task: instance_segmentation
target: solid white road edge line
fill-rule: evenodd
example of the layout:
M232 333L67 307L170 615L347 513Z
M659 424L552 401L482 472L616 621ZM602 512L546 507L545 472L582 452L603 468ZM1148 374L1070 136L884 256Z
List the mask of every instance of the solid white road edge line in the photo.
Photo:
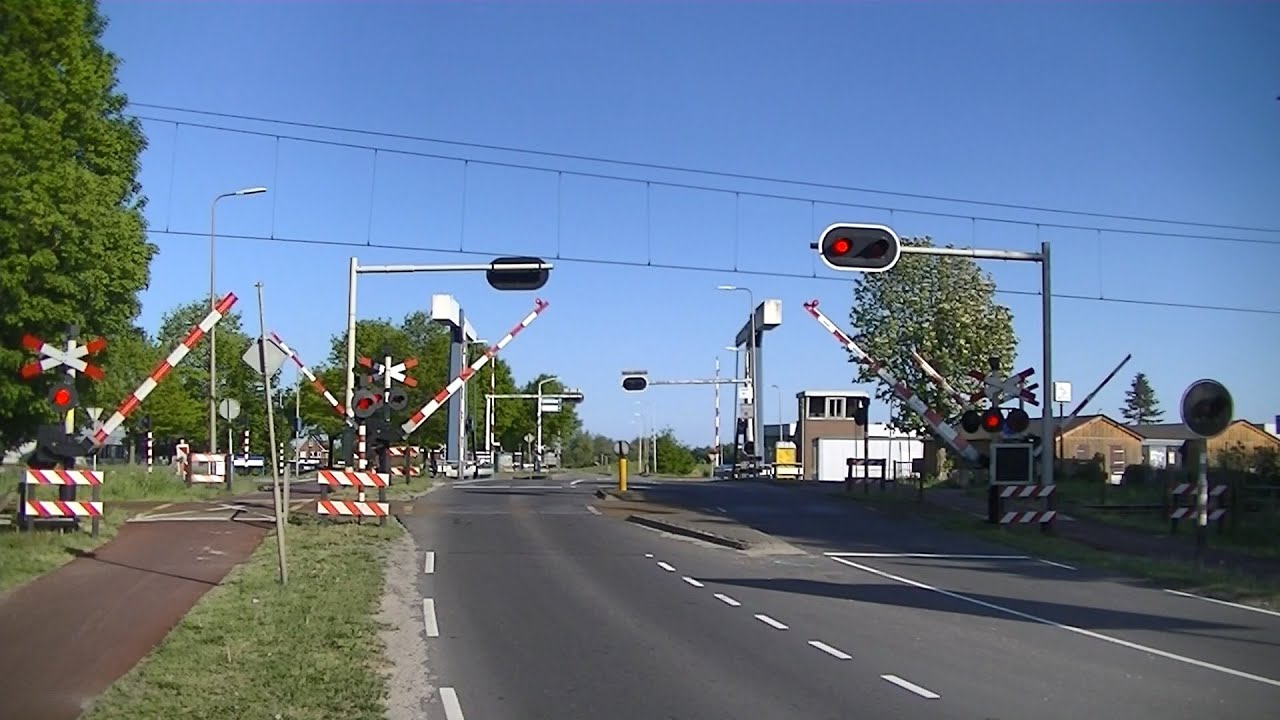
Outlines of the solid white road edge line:
M704 587L704 584L697 580L688 576L683 576L682 580L692 586L700 588Z
M675 572L676 569L668 563L662 561L658 561L657 565L666 571L671 572Z
M1074 571L1078 568L1069 565L1048 560L1040 558L1037 558L1037 561L1041 563L1056 567Z
M443 706L445 715L447 720L465 720L463 715L456 691L450 687L441 687L440 692L441 702Z
M753 616L758 620L778 630L785 630L789 629L788 626L774 619L767 615L761 614L757 614Z
M731 597L721 593L715 593L713 596L724 603L733 607L738 607L742 604L732 597Z
M1196 599L1204 601L1259 613L1280 617L1280 612L1275 611L1263 608L1255 607L1195 594L1165 588L1165 592L1178 596Z
M888 674L879 676L883 679L889 682L927 699L939 699L939 695L927 689L891 674Z
M424 574L433 574L435 570L435 551L426 551L424 561Z
M906 553L884 552L828 552L823 555L830 557L888 558L950 559L995 559L1022 560L1031 559L1030 556L1024 555L996 554L963 554L941 553Z
M1280 680L1264 677L1165 651L1081 628L1060 623L992 603L895 575L838 557L831 558L843 564L911 586L927 590L1024 619L1058 628L1084 636L1144 652L1161 657L1274 686L1280 688Z
M817 640L809 640L808 644L841 660L848 660L853 657L829 645Z
M423 602L424 625L427 637L439 637L439 630L435 611L434 600L426 597Z

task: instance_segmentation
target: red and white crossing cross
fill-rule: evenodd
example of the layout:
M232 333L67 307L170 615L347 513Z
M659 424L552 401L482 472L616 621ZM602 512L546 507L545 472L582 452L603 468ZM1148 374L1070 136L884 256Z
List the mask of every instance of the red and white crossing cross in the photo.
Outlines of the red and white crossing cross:
M83 346L74 340L68 340L66 350L29 334L25 334L21 341L25 348L39 354L41 358L26 364L21 368L20 375L25 379L31 379L48 370L66 365L71 371L83 373L98 382L103 379L104 374L101 368L84 359L106 348L107 342L104 338L98 337Z
M361 356L357 361L362 366L370 369L375 380L384 379L384 373L393 381L399 382L409 387L417 387L416 379L407 375L407 370L417 366L419 360L411 357L402 362L394 364L388 368L384 368L383 364L372 361L370 358Z
M993 358L993 370L985 374L980 371L970 371L969 376L981 382L983 386L981 391L975 393L971 396L973 400L985 397L997 406L1009 399L1019 398L1034 405L1039 404L1035 394L1031 391L1038 387L1038 383L1026 385L1026 381L1034 372L1034 368L1028 368L1018 373L1003 378L996 369Z

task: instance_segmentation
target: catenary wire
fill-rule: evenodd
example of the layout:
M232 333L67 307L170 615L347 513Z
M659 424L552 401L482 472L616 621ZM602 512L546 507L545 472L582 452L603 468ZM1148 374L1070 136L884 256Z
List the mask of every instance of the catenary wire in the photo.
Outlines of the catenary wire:
M507 161L485 160L468 157L298 136L211 124L139 115L130 115L138 120L255 136L352 149L516 169L528 170L623 182L644 183L671 188L744 195L758 198L863 208L880 211L996 223L1068 230L1076 230L1153 237L1204 240L1270 246L1280 245L1280 240L1271 240L1167 231L1138 230L1087 225L1024 220L869 204L864 202L852 202L750 190L738 190L693 183L646 179L591 171L561 169Z
M851 283L851 279L845 278L792 272L722 268L692 265L593 258L581 258L556 254L545 259L568 263L695 272L709 272L785 279L816 280L831 282ZM371 242L364 243L343 241L234 234L218 234L219 240L228 239L319 246L374 249L473 256L498 257L501 253L450 248L434 248ZM1058 299L1157 307L1280 316L1280 309L1272 309L1094 296L1054 292L1050 297ZM148 234L156 235L207 238L207 233L170 230L149 230ZM1034 291L1002 289L997 286L995 293L1019 296L1039 297L1042 293ZM510 252L510 256L522 256L528 253Z
M318 130L370 136L555 158L625 166L645 169L697 174L730 179L794 185L798 186L932 201L956 203L1024 211L1061 214L1105 219L1251 232L1280 233L1280 228L1273 228L1202 222L1046 207L1023 204L969 199L922 193L913 193L723 171L700 169L674 165L622 160L588 155L527 149L488 143L470 142L317 123L285 120L250 115L140 102L130 102L136 107Z

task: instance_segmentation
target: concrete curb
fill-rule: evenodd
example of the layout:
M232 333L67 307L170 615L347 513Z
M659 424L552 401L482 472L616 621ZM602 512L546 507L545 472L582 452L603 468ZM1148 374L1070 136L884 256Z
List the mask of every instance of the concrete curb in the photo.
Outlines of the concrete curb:
M750 543L745 541L727 537L644 515L632 514L626 518L627 521L652 528L688 537L739 550L745 550L751 547Z

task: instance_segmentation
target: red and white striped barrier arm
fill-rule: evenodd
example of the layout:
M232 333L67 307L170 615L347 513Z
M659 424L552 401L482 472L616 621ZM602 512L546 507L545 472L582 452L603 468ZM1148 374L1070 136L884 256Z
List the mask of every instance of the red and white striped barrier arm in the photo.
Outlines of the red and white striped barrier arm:
M24 473L23 483L37 485L79 485L93 486L102 484L104 473L100 471L78 470L67 470L57 469L51 470L33 469L27 468Z
M322 395L339 416L343 417L350 423L351 419L341 403L335 397L303 362L295 351L288 346L275 332L271 332L271 338L293 361L298 368L300 373L308 380L313 388Z
M899 380L886 368L868 354L818 310L818 301L814 300L804 304L805 309L825 328L829 331L840 344L851 352L883 381L892 387L894 394L916 413L920 415L937 436L949 445L964 458L972 462L979 462L980 458L978 451L934 410L927 405L909 386Z
M218 323L235 303L237 299L234 293L229 293L219 301L208 315L190 330L185 338L155 367L147 378L121 403L113 414L90 438L96 448L104 445L108 438L146 398L173 368L183 360L208 331Z
M490 361L525 328L529 326L550 304L542 299L535 299L535 309L521 320L506 336L490 347L470 366L466 368L423 407L419 410L402 425L402 432L407 436L416 430L472 377Z

